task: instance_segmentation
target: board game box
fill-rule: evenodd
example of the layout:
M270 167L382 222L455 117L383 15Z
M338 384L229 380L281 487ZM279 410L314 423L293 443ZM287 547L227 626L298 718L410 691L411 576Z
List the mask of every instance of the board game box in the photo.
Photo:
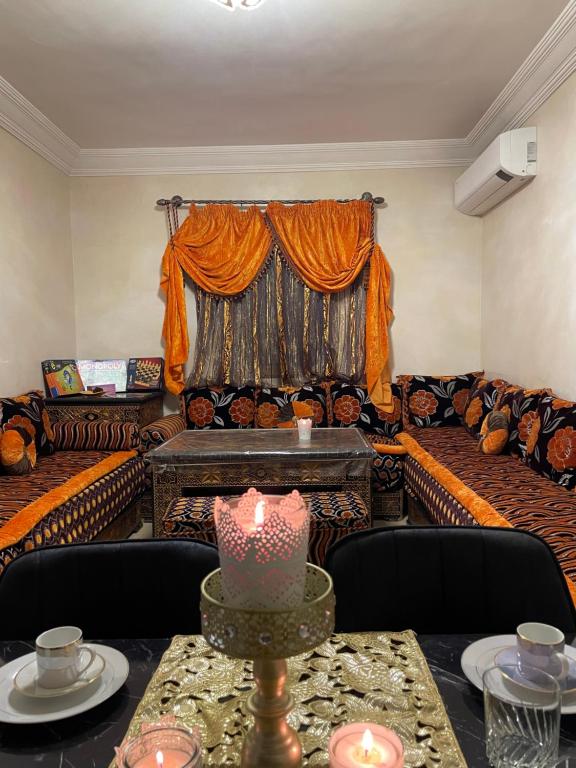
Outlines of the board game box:
M41 363L47 396L54 397L76 394L84 389L84 385L76 364L76 360L46 360Z
M106 385L114 385L114 392L122 392L126 390L127 380L127 367L126 360L122 359L92 359L88 360L78 360L77 364L79 372L86 389L95 386L102 387Z
M163 374L164 360L160 357L147 357L145 358L130 358L128 362L127 387L127 391L156 390L162 390L163 386Z

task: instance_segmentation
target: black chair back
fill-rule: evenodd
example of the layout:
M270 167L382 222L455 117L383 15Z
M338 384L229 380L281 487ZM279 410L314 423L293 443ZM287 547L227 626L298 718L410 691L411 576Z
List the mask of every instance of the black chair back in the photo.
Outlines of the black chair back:
M213 544L185 539L154 540L101 541L97 543L62 545L36 549L24 554L9 564L0 578L0 639L32 639L48 628L63 625L75 625L83 629L85 639L108 638L153 638L200 632L199 602L201 581L210 572L219 567L218 550Z
M400 527L372 529L351 534L333 545L327 553L326 568L333 578L336 598L336 631L344 632L411 629L422 634L515 633L517 625L526 621L537 621L553 625L568 633L576 631L576 614L564 576L552 551L544 541L533 534L515 529L454 526L428 527Z

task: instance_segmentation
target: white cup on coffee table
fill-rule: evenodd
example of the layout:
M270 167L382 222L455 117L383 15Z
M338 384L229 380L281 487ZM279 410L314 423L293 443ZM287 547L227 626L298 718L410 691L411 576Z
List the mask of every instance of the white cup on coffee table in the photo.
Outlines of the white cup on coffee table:
M82 673L91 665L95 658L95 652L83 643L83 634L80 628L72 626L62 626L45 631L36 638L36 658L38 673L37 683L42 687L53 689L66 687L76 682Z
M516 636L520 670L524 666L528 668L536 668L557 678L564 678L568 673L570 663L564 654L565 640L564 634L557 628L546 624L535 622L527 622L518 626Z

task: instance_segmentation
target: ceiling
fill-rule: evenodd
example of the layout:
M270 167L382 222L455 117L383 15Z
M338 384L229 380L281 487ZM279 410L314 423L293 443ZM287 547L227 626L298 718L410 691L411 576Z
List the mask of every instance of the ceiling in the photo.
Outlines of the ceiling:
M567 0L268 0L256 11L230 13L208 0L49 0L0 0L0 74L82 148L234 146L437 139L466 137L565 6Z

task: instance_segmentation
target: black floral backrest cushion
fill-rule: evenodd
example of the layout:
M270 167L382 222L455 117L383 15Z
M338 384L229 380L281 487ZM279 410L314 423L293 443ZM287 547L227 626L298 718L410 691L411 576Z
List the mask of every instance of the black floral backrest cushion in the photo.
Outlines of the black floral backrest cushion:
M333 423L334 427L358 427L369 433L390 437L394 437L401 429L401 388L399 384L392 384L393 412L387 413L377 408L372 402L365 386L356 385L345 383L334 383L331 392L332 399Z
M54 451L54 437L49 415L45 408L44 397L40 392L32 391L15 397L0 399L0 426L3 430L17 428L25 430L34 439L37 455L51 455Z
M329 424L325 389L319 385L304 385L298 388L281 387L277 388L259 388L256 392L256 426L262 428L274 428L284 419L283 415L289 411L287 407L294 400L307 403L314 412L314 426L326 428Z
M404 421L405 427L413 426L424 427L459 426L474 382L479 373L476 372L451 376L406 375L398 376L398 380L402 385L403 391Z
M526 453L526 463L540 474L569 489L576 489L576 403L552 396L545 396L540 399L535 419L530 436L530 444Z
M463 417L463 424L466 429L472 436L477 437L480 433L482 424L486 416L497 407L498 403L508 384L505 380L501 379L488 380L481 377L477 377L472 386Z
M509 429L508 450L513 455L525 459L529 447L533 451L538 433L533 428L537 420L539 403L543 396L549 395L550 391L545 389L533 390L527 390L516 385L509 385L504 390L497 404L497 408L505 413L509 422Z
M181 397L187 429L241 429L253 427L255 408L255 388L248 386L243 387L226 386L222 387L214 387L192 388L183 392Z

